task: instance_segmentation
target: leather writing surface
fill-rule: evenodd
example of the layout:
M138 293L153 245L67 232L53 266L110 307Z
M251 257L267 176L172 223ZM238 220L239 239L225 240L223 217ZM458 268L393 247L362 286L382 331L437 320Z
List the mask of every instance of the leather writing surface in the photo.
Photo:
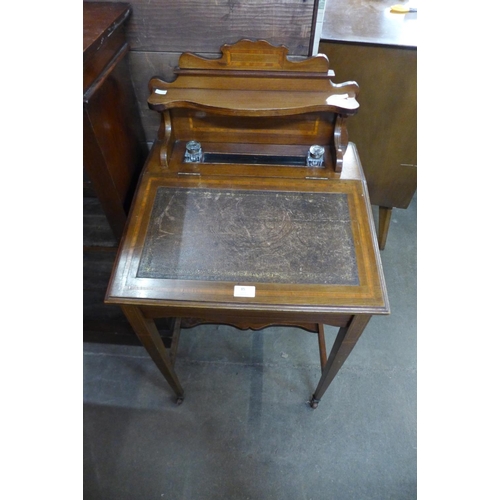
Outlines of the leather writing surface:
M345 193L300 192L160 187L157 191L137 275L137 278L173 279L242 282L351 285L359 285L358 273L347 197Z

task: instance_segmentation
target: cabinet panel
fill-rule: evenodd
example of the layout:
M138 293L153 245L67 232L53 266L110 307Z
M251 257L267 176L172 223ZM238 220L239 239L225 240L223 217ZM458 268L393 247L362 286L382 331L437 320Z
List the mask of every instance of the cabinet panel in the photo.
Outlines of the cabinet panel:
M386 207L407 208L416 190L417 176L416 170L417 158L417 49L321 41L320 51L328 56L331 68L335 71L335 82L354 80L360 85L359 101L361 106L357 115L350 118L348 126L349 139L356 143L365 172L372 204Z

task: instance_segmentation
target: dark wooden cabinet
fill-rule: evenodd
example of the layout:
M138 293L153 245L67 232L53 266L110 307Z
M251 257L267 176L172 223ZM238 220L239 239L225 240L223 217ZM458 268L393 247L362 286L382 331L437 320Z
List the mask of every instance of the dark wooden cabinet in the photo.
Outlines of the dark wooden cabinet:
M328 56L331 68L335 71L334 81L356 80L360 87L360 112L349 121L349 137L357 146L365 173L372 204L380 207L378 239L380 248L385 248L392 208L407 208L416 190L417 184L417 70L416 13L401 14L391 13L389 8L395 3L390 0L328 0L326 7L323 28L319 51Z
M134 343L135 337L119 308L105 306L103 302L106 287L126 220L128 211L141 169L147 154L147 148L129 72L127 56L128 50L125 27L132 12L128 4L83 2L83 161L84 165L83 214L83 332L85 341L110 341L124 343Z
M147 148L129 72L127 53L129 49L125 32L125 24L131 13L129 4L83 2L83 151L85 195L92 191L97 197L117 243L120 239L140 171L147 153Z

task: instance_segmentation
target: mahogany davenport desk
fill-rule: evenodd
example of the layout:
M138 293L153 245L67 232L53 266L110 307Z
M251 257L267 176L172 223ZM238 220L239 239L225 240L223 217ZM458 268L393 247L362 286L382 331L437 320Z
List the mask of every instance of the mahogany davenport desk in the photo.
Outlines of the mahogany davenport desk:
M176 80L170 84L154 77L150 83L149 107L161 113L162 123L142 175L108 287L106 303L120 305L131 325L181 403L185 393L174 369L175 353L180 329L202 323L224 323L243 329L258 329L273 325L293 325L318 334L322 375L309 404L315 408L373 315L390 313L365 180L354 144L347 143L345 120L357 110L355 82L333 85L326 57L320 55L298 63L288 61L286 48L244 40L232 46L223 46L221 59L209 60L187 53L181 55ZM163 345L153 319L162 317L176 318L173 344L168 352ZM323 324L341 327L329 355L325 352Z

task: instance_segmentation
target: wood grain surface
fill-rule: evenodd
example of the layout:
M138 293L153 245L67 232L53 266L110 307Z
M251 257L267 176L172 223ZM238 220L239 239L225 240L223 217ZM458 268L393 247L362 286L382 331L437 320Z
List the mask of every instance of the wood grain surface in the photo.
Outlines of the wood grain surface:
M224 43L234 43L242 38L265 39L274 44L286 44L293 54L308 56L315 4L315 0L283 0L270 2L266 0L247 0L243 2L233 0L219 1L187 0L178 1L168 0L131 0L132 14L128 27L128 39L133 51L174 52L207 52L218 53L220 46Z

